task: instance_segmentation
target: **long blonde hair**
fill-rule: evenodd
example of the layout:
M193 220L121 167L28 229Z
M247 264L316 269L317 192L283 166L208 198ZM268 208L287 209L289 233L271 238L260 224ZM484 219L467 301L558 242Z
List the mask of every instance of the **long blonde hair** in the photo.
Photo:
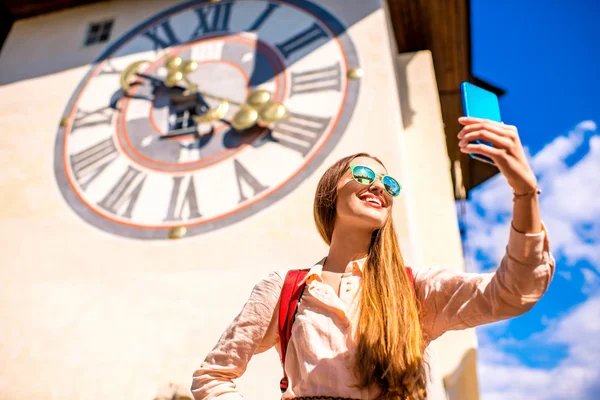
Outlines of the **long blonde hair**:
M361 293L359 299L359 318L356 332L357 350L355 367L359 379L358 388L365 388L375 384L382 390L381 399L426 399L426 365L423 357L424 341L420 322L418 306L413 289L405 268L391 215L383 226L372 233L370 248L363 268ZM336 214L337 184L349 167L352 160L357 157L368 157L382 164L380 160L365 153L358 153L339 160L325 172L318 185L314 203L314 217L318 231L325 242L331 244Z

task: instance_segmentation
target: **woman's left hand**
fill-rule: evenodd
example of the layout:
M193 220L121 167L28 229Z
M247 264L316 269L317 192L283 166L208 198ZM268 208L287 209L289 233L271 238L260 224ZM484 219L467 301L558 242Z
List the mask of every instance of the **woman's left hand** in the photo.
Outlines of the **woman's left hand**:
M458 133L460 152L478 154L491 158L517 194L528 193L534 190L537 186L537 180L528 162L516 127L489 120L469 117L462 117L457 120L465 127ZM469 143L478 140L492 143L494 147L483 144Z

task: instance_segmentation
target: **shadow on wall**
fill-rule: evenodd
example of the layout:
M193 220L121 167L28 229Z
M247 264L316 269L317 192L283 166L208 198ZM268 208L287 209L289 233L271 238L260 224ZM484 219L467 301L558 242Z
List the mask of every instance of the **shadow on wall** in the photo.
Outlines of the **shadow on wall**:
M459 368L449 375L444 378L444 385L450 399L473 400L479 400L479 390L477 378L472 372L477 370L477 354L476 349L472 348L465 352L462 359L459 364ZM470 371L467 373L464 371Z
M405 56L410 58L405 64L397 63L397 68L396 68L401 112L403 127L406 128L410 127L415 113L410 104L410 97L408 81L407 74L407 68L410 63L410 60L415 56L408 54Z
M2 50L3 45L14 23L14 19L11 15L9 11L4 5L0 4L0 55Z
M132 1L120 1L102 2L68 9L16 21L12 26L0 54L0 86L24 80L48 75L93 63L110 56L120 43L132 37L148 32L148 22L154 22L159 25L163 22L162 18L171 13L210 4L210 0L190 0L169 6L168 2L158 11L141 9L137 3ZM362 1L351 8L342 6L339 2L332 4L329 10L340 16L345 24L338 32L333 32L337 36L343 34L348 28L379 9L380 1ZM114 18L114 22L111 36L108 42L89 46L84 45L90 24ZM7 18L11 19L6 8L0 5L0 22ZM192 42L196 39L177 38L177 45ZM303 0L287 0L291 3L305 2ZM257 39L261 41L261 35L259 31ZM271 78L262 76L260 80Z

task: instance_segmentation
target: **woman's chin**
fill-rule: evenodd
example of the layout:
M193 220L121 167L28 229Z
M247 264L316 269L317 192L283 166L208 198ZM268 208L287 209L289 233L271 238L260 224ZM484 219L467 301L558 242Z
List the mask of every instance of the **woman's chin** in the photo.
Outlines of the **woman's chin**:
M380 212L365 212L357 213L355 220L359 226L364 227L372 231L381 228L385 223L386 217L383 213L379 211Z

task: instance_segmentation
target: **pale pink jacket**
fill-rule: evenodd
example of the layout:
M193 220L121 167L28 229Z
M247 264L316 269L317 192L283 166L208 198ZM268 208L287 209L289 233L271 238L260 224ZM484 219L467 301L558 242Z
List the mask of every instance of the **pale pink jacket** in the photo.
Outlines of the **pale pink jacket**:
M421 302L423 331L429 342L449 330L458 330L517 316L531 309L547 289L554 272L555 262L550 253L546 231L536 234L523 234L511 229L505 255L495 273L480 274L459 272L455 270L436 268L415 270L415 286L417 298ZM307 277L307 285L299 307L288 348L285 367L289 380L288 390L283 394L283 400L298 396L335 396L359 399L375 399L381 391L376 387L360 390L352 386L357 382L353 369L356 346L352 333L357 322L356 301L361 282L363 260L350 262L342 277L339 295L321 279L322 262L313 266ZM244 373L252 356L274 347L280 352L279 338L277 325L278 301L286 271L272 273L255 286L246 305L225 331L216 345L193 375L192 392L196 400L217 398L221 400L243 400L233 381Z

